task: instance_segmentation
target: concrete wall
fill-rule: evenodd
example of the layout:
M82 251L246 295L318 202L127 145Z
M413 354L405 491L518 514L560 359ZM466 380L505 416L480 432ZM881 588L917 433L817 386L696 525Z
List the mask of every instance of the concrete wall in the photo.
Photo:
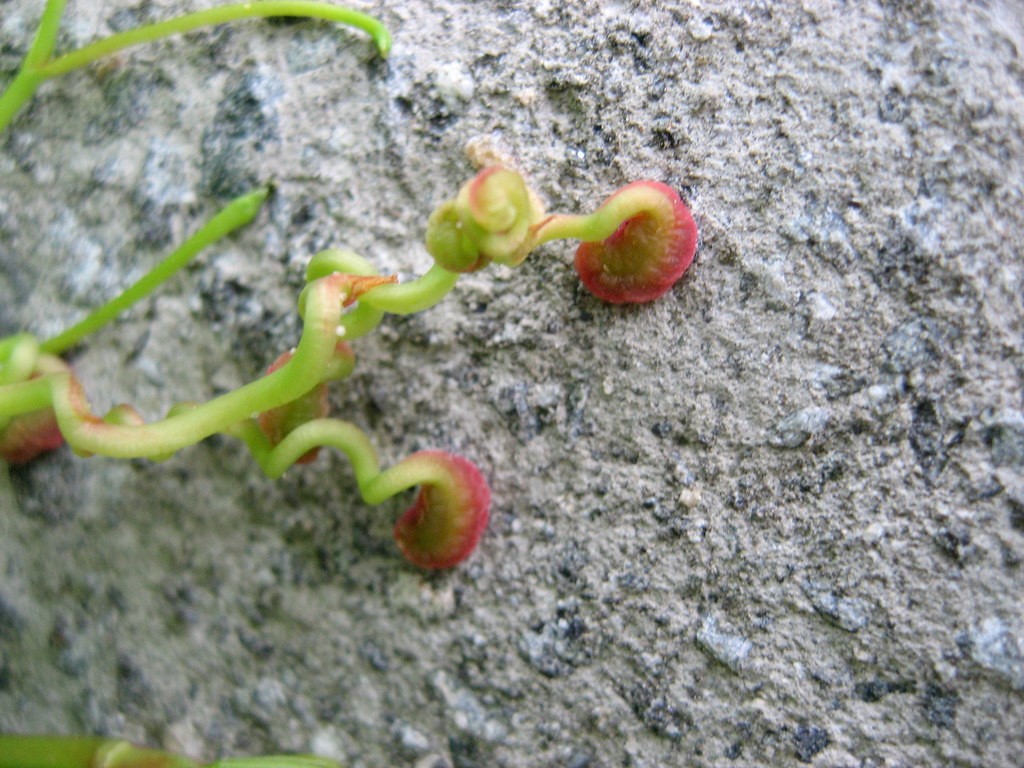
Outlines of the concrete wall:
M393 319L357 345L358 371L332 394L336 412L368 429L386 464L427 446L461 452L481 465L494 491L493 521L473 559L453 571L426 575L401 560L389 532L408 497L371 509L360 502L348 463L335 453L269 482L236 441L214 438L163 463L77 458L66 450L0 475L0 731L104 732L201 756L312 749L355 766L1011 766L1024 747L1024 367L1022 191L1024 180L1024 27L1018 2L516 2L436 0L369 4L396 34L393 56L383 64L364 35L317 23L242 23L149 46L45 86L0 140L0 332L55 333L135 279L237 192L271 179L278 192L252 227L207 252L198 264L78 350L72 360L97 410L127 400L155 419L176 401L205 399L253 378L299 335L295 304L307 258L326 246L352 247L389 272L420 274L431 264L420 243L428 213L473 173L466 146L507 154L556 211L588 211L624 182L649 177L678 187L697 217L703 240L689 275L657 304L627 309L601 304L578 286L568 242L544 247L517 270L495 268L465 278L445 304L420 315ZM208 1L78 3L67 10L62 49ZM0 84L14 74L43 2L0 0Z

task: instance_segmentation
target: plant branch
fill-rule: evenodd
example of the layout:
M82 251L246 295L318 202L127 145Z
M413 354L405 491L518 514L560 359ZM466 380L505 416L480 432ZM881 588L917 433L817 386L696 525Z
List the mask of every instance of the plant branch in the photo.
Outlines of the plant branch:
M155 41L201 28L243 19L287 16L321 19L360 29L370 35L382 57L387 57L391 50L392 38L386 27L372 16L350 9L312 0L269 0L231 4L192 13L112 35L56 58L51 58L66 0L48 0L32 44L17 74L0 97L0 132L4 129L44 81L86 66L102 58L130 47Z
M58 335L43 342L40 347L43 352L60 353L74 346L83 338L94 333L132 305L147 296L187 264L201 251L252 220L269 193L269 188L265 187L234 199L183 244L122 293L89 314L86 318Z
M40 74L47 78L58 76L87 65L103 57L127 48L195 30L199 28L250 18L287 16L317 18L361 29L370 35L383 58L389 54L392 44L391 35L381 22L367 14L322 2L296 0L279 2L274 0L259 2L246 2L226 5L196 12L115 34L55 59L40 68Z
M61 432L68 444L80 452L124 458L160 458L226 429L254 414L291 402L331 376L341 304L348 295L351 279L342 274L317 280L311 287L304 316L304 330L292 359L279 370L203 404L179 409L163 420L146 424L126 424L118 411L109 421L98 418L90 409L80 382L69 372L59 372L4 387L0 392L0 418L27 413L52 406Z

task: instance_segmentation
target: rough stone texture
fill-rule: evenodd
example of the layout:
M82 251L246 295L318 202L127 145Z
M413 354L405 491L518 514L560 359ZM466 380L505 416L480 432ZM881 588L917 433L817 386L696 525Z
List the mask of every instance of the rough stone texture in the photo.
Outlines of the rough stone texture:
M177 400L206 398L253 377L298 335L294 304L306 259L326 245L354 247L385 270L414 275L430 266L420 242L428 212L472 174L467 144L507 153L556 210L590 210L620 184L647 176L678 187L693 207L703 238L693 270L663 301L636 309L605 306L578 287L568 243L548 245L517 270L493 269L465 278L447 302L358 342L358 372L334 394L337 411L367 428L388 463L426 446L458 451L477 461L494 487L493 523L473 560L449 573L424 575L402 561L388 533L405 500L367 509L342 458L332 453L271 483L234 441L215 438L162 464L74 458L65 450L0 479L0 731L104 732L180 749L198 756L312 749L358 766L1005 766L1018 764L1024 740L1024 286L1022 188L1024 177L1024 25L1017 0L587 3L430 0L370 5L394 30L397 46L385 65L362 35L315 23L246 23L205 31L130 53L45 86L0 141L0 332L54 333L137 277L236 190L272 178L278 193L258 220L73 355L97 409L127 399L153 419ZM64 47L206 2L72 3L61 34ZM42 0L0 0L0 83L9 78L26 46Z

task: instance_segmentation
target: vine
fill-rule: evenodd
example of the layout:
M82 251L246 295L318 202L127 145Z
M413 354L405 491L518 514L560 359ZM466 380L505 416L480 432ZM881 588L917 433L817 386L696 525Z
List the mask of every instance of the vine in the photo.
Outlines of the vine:
M395 277L379 275L370 262L351 252L329 249L311 258L297 306L304 327L295 349L279 357L263 377L206 402L175 405L163 419L147 423L131 405L119 405L101 416L91 409L83 384L60 356L156 289L205 248L253 220L270 191L264 187L235 199L142 278L68 330L45 340L24 332L0 339L0 459L22 464L66 443L79 454L161 460L218 432L242 440L266 476L279 478L292 464L311 461L321 447L333 447L350 459L363 501L376 505L412 487L420 487L413 504L395 525L394 536L403 555L422 568L446 568L461 562L473 551L487 524L491 493L479 469L466 458L435 450L420 451L383 470L368 436L352 423L327 416L327 383L345 378L356 364L350 343L373 330L387 313L407 314L431 308L453 289L461 274L481 269L493 262L517 267L540 244L565 238L581 240L575 263L584 285L603 300L620 304L652 301L667 292L689 266L697 246L697 225L676 192L663 184L644 180L625 186L589 215L546 214L539 198L516 170L490 165L466 183L454 198L439 205L428 220L425 242L436 264L419 278L399 284ZM253 17L286 15L324 19L355 27L369 33L383 57L390 51L391 36L379 21L360 13L319 2L255 2L221 6L116 34L54 59L53 50L64 0L48 0L34 40L17 75L0 98L0 131L43 82L128 47L209 25Z

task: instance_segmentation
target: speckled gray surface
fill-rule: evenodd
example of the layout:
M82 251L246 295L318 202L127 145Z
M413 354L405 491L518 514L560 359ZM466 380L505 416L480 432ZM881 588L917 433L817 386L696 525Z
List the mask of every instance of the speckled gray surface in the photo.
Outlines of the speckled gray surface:
M661 302L636 309L606 307L578 287L568 244L548 245L517 270L493 269L468 277L441 307L387 324L358 344L359 368L334 397L337 411L367 428L388 463L424 446L460 451L484 468L494 491L493 522L473 559L451 572L427 576L401 561L388 532L405 499L373 509L359 503L349 466L335 454L270 483L232 440L213 439L162 464L76 458L63 450L0 481L0 730L111 733L204 756L312 749L355 766L1012 766L1024 747L1024 331L1022 246L1024 158L1024 26L1018 2L822 2L530 3L437 1L369 5L393 28L397 45L385 65L363 36L318 23L245 23L164 42L46 86L0 140L0 332L53 333L136 277L238 190L271 178L279 191L258 220L78 351L73 361L97 409L127 399L153 419L177 400L204 398L256 376L299 332L293 305L307 258L326 245L352 246L389 272L421 273L430 263L419 243L428 212L472 174L467 144L507 153L557 211L588 210L622 183L647 176L679 187L701 225L702 243L692 272ZM65 47L202 2L72 3L61 40ZM41 1L0 0L0 70L9 78L24 50Z

